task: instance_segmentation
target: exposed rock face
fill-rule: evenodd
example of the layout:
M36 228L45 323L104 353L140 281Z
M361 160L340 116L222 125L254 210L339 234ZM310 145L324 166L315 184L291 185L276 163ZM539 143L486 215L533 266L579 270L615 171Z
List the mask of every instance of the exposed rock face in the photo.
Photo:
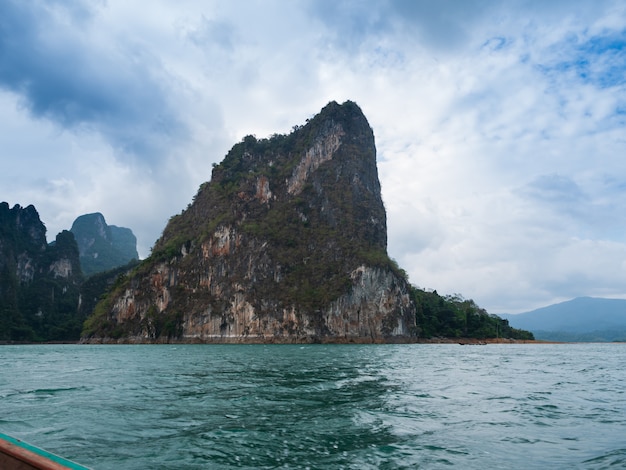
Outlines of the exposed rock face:
M0 340L32 341L37 340L61 340L68 339L67 334L77 340L83 319L77 316L79 289L82 277L78 256L78 248L71 232L64 231L57 235L55 243L46 244L46 229L33 205L23 208L17 205L10 209L8 203L4 202L0 204Z
M70 230L75 236L79 249L81 265L84 274L88 275L109 270L126 264L139 258L136 247L136 238L131 229L107 224L104 217L101 213L93 213L80 216L74 222Z
M401 271L387 256L386 214L381 198L373 133L359 107L350 101L342 105L332 102L321 113L288 136L275 135L268 139L244 138L213 171L211 181L202 185L192 204L183 213L171 218L152 254L96 308L96 314L87 321L85 341L110 341L296 342L303 341L390 341L410 338L414 334L416 311L409 295L409 286Z
M287 192L292 195L300 193L310 174L314 172L321 164L332 159L334 154L341 144L341 139L345 134L341 125L337 123L332 123L327 128L322 130L310 148L306 150L304 157L301 159L288 182L287 188Z

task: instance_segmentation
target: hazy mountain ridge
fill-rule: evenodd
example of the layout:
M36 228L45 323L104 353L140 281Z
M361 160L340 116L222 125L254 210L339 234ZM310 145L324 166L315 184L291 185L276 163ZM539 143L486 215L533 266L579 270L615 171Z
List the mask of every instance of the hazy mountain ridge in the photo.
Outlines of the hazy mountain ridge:
M78 341L85 320L102 294L125 267L102 273L85 282L78 246L73 232L63 230L50 245L46 240L46 228L34 206L23 207L16 205L12 208L4 201L0 206L0 341ZM128 245L135 240L130 229L121 229L122 244ZM117 236L115 227L111 232L113 239Z
M580 297L571 300L551 305L520 314L501 314L500 317L508 319L512 326L532 331L537 339L560 341L613 341L626 340L626 299L611 299L587 297Z
M82 270L86 276L113 269L139 259L137 248L137 240L131 229L107 224L103 215L98 212L80 216L75 220L70 230L74 235L78 245Z

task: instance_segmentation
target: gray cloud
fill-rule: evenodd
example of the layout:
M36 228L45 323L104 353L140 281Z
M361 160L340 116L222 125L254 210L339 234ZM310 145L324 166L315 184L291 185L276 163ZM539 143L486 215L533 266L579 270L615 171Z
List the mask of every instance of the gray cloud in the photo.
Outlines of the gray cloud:
M328 38L333 44L342 49L352 52L358 50L364 42L380 35L390 30L392 26L390 19L386 13L385 2L377 3L365 2L357 0L342 2L331 0L311 0L309 4L309 10L313 16L317 18L327 27L330 34Z
M540 175L520 190L525 195L543 204L548 204L553 205L558 209L571 211L572 207L577 206L584 202L588 199L577 183L570 178L557 174L552 174L548 175Z
M358 1L338 2L331 0L316 0L311 2L310 11L327 26L336 45L351 52L357 49L366 41L389 35L401 35L416 40L426 47L432 47L440 51L456 48L464 44L474 22L482 19L491 1L477 1L469 2L450 0L431 1L391 0L375 3Z
M0 86L20 96L24 107L35 117L49 119L64 128L96 131L100 133L117 149L144 157L157 156L162 142L184 134L184 127L170 103L164 85L167 80L158 60L141 46L112 39L108 45L96 44L89 35L90 22L97 11L89 9L79 2L55 2L45 7L27 2L8 0L0 3Z
M236 40L236 30L232 23L224 21L212 19L203 16L200 25L188 33L188 36L194 44L200 47L206 47L217 48L229 53L234 52Z
M454 0L424 1L400 0L389 0L391 10L403 24L408 31L415 33L421 42L439 51L454 49L464 46L472 35L475 23L484 21L487 15L496 3L488 0L480 0L471 2Z
M613 240L619 240L623 238L623 218L624 188L610 180L603 179L592 192L587 192L581 188L579 184L569 177L557 174L539 176L514 192L519 196L532 203L536 214L543 213L549 213L551 222L557 227L567 227L567 231L572 235L594 239ZM547 228L551 224L546 220L543 225Z

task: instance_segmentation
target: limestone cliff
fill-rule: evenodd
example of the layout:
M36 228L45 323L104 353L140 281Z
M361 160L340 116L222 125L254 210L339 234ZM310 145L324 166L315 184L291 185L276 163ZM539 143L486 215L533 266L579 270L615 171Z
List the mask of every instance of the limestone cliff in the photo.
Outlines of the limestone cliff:
M404 274L387 255L386 215L381 197L373 132L359 107L354 102L331 103L303 126L296 126L291 134L259 139L249 135L233 147L220 164L214 167L210 182L204 183L186 210L171 218L150 257L131 274L118 282L84 327L85 341L181 341L220 342L383 341L404 340L414 335L416 312Z
M82 279L77 246L73 236L70 232L64 231L57 235L55 242L48 245L46 241L46 229L33 205L23 208L16 204L12 209L5 201L0 206L0 340L17 341L36 341L78 339L83 319L77 315L79 299L79 289Z

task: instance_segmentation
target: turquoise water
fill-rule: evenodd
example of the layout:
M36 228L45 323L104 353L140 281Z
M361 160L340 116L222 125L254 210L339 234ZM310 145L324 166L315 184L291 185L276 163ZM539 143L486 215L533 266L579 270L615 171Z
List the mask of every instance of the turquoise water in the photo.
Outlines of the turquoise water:
M113 469L345 468L349 469L446 468L454 465L464 469L561 468L626 468L626 344L571 344L567 345L498 345L476 346L442 345L143 345L130 346L44 345L0 347L0 431L98 470Z

